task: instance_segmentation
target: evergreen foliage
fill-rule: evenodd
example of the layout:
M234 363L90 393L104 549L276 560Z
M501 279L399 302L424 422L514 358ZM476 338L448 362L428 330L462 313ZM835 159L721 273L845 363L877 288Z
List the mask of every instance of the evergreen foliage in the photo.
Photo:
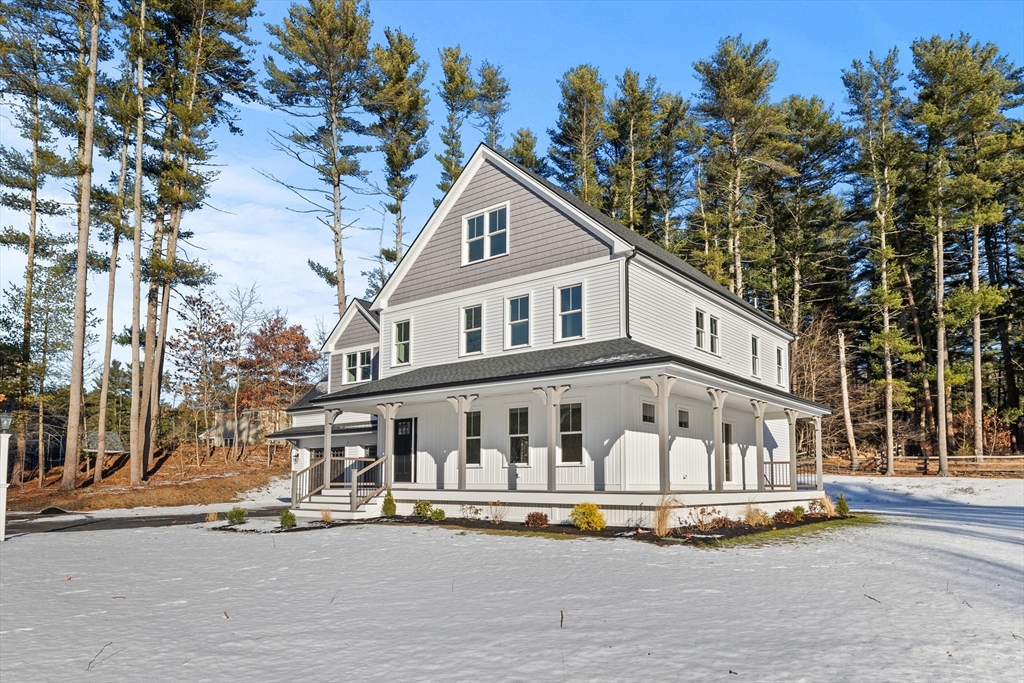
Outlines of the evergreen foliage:
M385 497L383 501L381 514L385 517L394 517L397 513L396 503L394 497L390 488L388 488Z
M461 53L461 47L457 45L440 50L441 66L443 77L438 86L438 94L445 108L446 116L440 137L444 148L442 153L434 156L442 165L441 179L437 186L442 192L447 192L461 173L464 156L461 133L462 126L477 104L478 90L471 71L471 58Z

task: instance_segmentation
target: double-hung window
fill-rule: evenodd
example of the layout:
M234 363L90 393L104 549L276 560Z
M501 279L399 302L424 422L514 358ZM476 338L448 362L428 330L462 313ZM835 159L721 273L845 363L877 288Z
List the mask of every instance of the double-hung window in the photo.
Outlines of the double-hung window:
M560 421L559 425L561 453L561 463L583 464L582 414L582 404L578 403L560 404Z
M704 312L698 309L695 314L695 346L700 349L705 349L706 341L706 317Z
M371 350L365 350L346 354L346 366L345 383L351 383L363 381L367 381L372 379L372 354Z
M751 336L751 374L756 377L760 377L759 354L759 339L755 336Z
M578 338L583 336L583 317L582 294L582 285L575 285L559 289L560 297L559 311L560 323L560 339Z
M723 423L722 428L722 447L724 451L724 480L729 482L733 481L732 452L732 425L728 423Z
M469 465L481 465L481 411L466 412L466 463Z
M719 319L713 316L708 316L709 322L709 328L710 350L712 354L719 354Z
M656 424L656 408L654 404L644 402L642 406L641 414L642 422L646 424Z
M512 347L529 345L530 341L530 298L528 295L508 300L508 345Z
M463 353L468 354L480 353L482 350L482 306L477 306L463 308Z
M509 409L509 460L510 464L529 465L529 446L528 407L523 407Z
M411 334L410 321L401 321L394 324L394 342L393 365L399 365L411 363Z
M781 347L776 347L776 354L777 378L777 384L784 385L783 351Z
M690 427L690 415L689 410L683 409L678 409L677 414L677 423L679 428L688 430Z
M465 263L472 263L494 257L504 255L508 249L508 211L507 206L502 206L465 218Z

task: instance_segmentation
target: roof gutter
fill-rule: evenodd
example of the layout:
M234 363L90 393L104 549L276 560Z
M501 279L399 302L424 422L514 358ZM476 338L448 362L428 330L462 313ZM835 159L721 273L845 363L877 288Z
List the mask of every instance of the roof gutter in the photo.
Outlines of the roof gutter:
M637 254L637 248L634 246L631 253L624 259L624 298L625 320L625 328L624 332L627 339L632 339L630 331L630 300L629 277L629 263Z

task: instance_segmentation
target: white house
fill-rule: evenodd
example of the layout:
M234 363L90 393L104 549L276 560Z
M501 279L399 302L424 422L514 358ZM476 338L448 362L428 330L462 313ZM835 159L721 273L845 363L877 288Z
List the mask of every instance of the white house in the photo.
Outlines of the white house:
M295 426L274 436L293 443L293 507L302 512L331 508L336 518L377 516L384 488L391 486L401 514L422 498L456 516L461 505L483 506L497 499L510 507L510 520L540 509L559 522L578 501L598 502L613 525L641 521L665 491L686 505L711 505L728 512L752 502L771 512L821 495L820 421L831 409L789 393L789 331L679 258L486 147L479 147L373 303L355 300L322 349L330 355L329 378L289 409ZM814 420L817 468L801 483L797 473L795 423L803 417Z

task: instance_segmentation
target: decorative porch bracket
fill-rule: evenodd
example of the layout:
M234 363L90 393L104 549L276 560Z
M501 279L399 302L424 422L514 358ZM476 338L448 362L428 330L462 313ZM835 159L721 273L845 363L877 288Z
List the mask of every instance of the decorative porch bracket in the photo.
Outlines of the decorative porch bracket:
M823 492L823 474L822 451L822 419L820 415L813 418L814 428L815 456L816 478L816 489Z
M332 463L331 459L332 449L332 429L334 421L342 411L338 410L325 409L324 413L325 417L324 428L324 472L323 491L330 489L332 474Z
M764 454L764 419L767 402L751 399L750 402L752 406L755 418L754 422L755 432L756 462L757 491L765 491Z
M562 395L571 388L569 384L559 386L550 386L534 389L541 397L543 402L547 409L547 490L551 492L556 491L556 463L557 451L556 447L558 420L558 407Z
M797 451L796 428L796 423L799 416L799 411L788 408L784 410L788 422L789 456L790 487L792 491L798 490L797 473Z
M388 458L385 467L385 486L390 487L394 481L394 421L398 408L403 404L400 402L378 404L376 408L380 412L384 422L384 456Z
M639 378L652 392L654 397L658 399L656 420L658 429L659 441L659 481L660 491L664 493L669 492L671 487L670 476L669 421L669 401L672 387L678 379L663 373L654 378L647 376Z
M471 403L479 397L476 395L460 395L446 398L457 411L458 421L458 436L457 440L458 446L458 490L466 490L467 470L466 433L467 419L466 414Z
M714 452L715 472L715 491L724 491L725 453L722 439L724 403L728 392L724 390L708 387L707 391L711 399L713 410L713 417L712 436Z

